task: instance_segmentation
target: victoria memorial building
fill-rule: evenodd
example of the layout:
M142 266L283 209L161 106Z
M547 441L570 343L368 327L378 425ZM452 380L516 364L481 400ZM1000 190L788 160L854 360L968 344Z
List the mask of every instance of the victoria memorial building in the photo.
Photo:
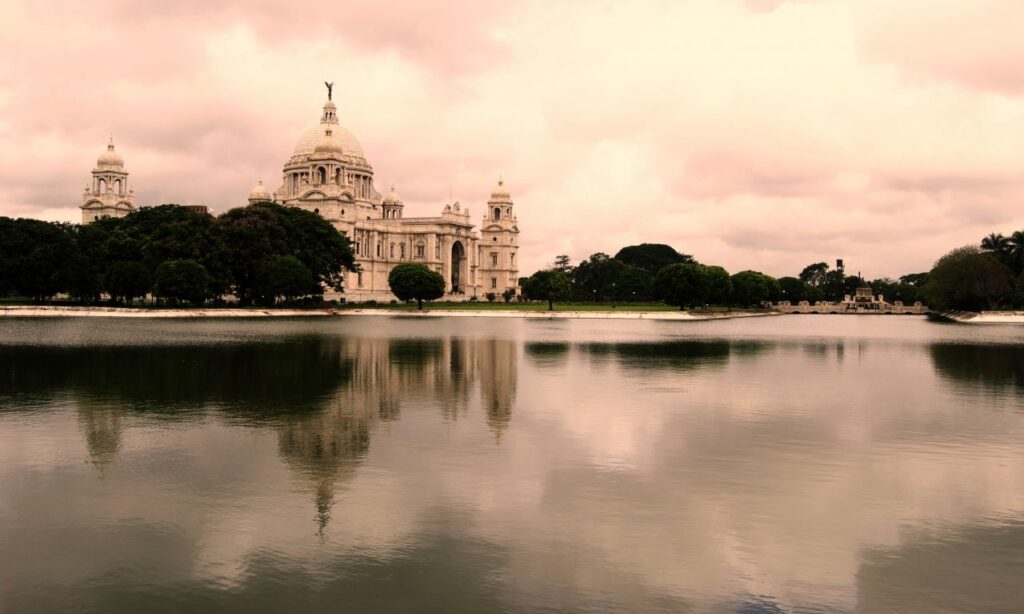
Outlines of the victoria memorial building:
M389 290L388 275L396 264L410 262L422 264L443 275L447 286L444 300L482 299L491 292L499 299L505 291L518 295L518 225L510 193L499 180L487 201L479 230L471 221L469 207L463 208L458 202L445 204L437 216L405 218L403 201L393 188L384 196L375 187L373 169L355 136L339 123L330 90L318 123L303 133L283 167L281 186L271 193L260 181L248 195L249 204L267 201L304 209L323 217L349 238L359 271L345 273L344 298L348 301L389 301L395 298ZM121 217L135 210L135 194L128 186L128 173L112 142L100 157L82 199L83 224L104 216ZM325 298L341 298L329 292Z

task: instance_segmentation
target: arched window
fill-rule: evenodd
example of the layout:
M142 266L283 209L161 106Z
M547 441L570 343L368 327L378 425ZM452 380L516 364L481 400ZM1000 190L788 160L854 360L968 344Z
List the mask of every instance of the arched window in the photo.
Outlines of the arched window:
M318 167L317 171L318 175L318 183L322 184L326 183L326 169L323 167Z
M105 193L106 189L106 183L105 179L101 178L98 184L100 194Z
M114 183L114 188L116 193L118 194L122 194L122 183L120 179L116 179Z
M501 218L501 212L500 208L495 207L497 208L494 208L494 214L493 216L495 220L500 220Z

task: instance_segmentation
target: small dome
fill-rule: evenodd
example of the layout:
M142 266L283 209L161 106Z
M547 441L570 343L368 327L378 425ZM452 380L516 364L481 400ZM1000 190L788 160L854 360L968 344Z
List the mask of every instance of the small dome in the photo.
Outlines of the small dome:
M504 185L503 179L499 179L498 184L492 192L489 202L494 203L511 203L511 197L509 192Z
M111 137L109 144L108 142L107 150L100 155L97 160L97 167L124 167L124 161L121 155L115 151L115 148Z
M391 189L388 193L383 200L383 204L388 205L401 205L402 201L392 185Z
M252 189L249 194L249 200L256 201L271 201L271 195L260 180Z

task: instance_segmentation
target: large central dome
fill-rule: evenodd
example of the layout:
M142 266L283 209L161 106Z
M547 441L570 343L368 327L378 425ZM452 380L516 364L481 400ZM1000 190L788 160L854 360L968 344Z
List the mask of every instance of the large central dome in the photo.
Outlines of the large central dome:
M342 126L338 124L335 105L331 100L324 104L323 114L320 123L306 130L299 139L294 149L293 156L307 156L313 154L318 145L331 143L332 139L334 144L341 144L342 155L365 160L364 154L361 145L352 133ZM330 136L326 133L330 131Z

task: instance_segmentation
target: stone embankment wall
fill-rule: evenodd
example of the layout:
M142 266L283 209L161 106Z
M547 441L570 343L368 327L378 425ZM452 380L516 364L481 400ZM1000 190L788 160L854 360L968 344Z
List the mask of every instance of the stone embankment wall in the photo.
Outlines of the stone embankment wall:
M944 311L942 312L933 312L929 314L930 318L939 321L964 324L1024 324L1024 311L984 311L980 312L960 311Z
M906 305L899 301L893 303L881 302L869 303L835 302L818 301L812 304L807 301L802 301L796 304L783 300L774 307L781 313L786 314L860 314L871 315L875 314L892 315L924 315L929 312L928 308L919 302L910 305Z

